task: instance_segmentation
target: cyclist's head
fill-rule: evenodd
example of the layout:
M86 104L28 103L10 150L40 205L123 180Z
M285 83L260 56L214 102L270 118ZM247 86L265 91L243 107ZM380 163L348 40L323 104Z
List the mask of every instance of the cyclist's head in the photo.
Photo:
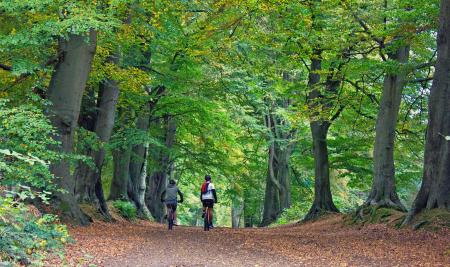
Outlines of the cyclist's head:
M211 181L211 176L209 175L205 175L205 180L207 181Z
M169 184L174 185L176 184L176 181L172 179L169 181Z

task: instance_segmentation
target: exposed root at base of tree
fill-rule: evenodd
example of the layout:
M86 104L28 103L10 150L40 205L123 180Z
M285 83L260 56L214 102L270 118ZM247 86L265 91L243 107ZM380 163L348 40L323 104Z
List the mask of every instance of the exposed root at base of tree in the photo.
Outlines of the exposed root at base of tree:
M112 205L112 202L107 202L110 218L105 217L99 210L95 205L87 203L81 204L80 205L81 210L87 215L91 217L94 221L100 221L113 223L116 222L124 222L127 220L125 219L119 215L119 213L116 208Z
M361 207L354 212L350 214L344 215L344 223L350 225L356 225L379 224L386 224L389 226L399 228L406 216L406 213L403 212L396 209L389 208L369 205Z
M401 202L399 198L393 197L391 198L387 197L385 198L369 198L362 207L366 207L369 206L383 208L394 209L403 212L407 212L407 210L403 204Z
M450 229L450 211L443 209L439 209L425 210L414 217L412 221L405 225L404 223L407 213L394 209L384 207L372 206L363 206L354 212L346 215L344 215L344 223L348 225L357 225L362 226L370 224L385 224L390 227L401 228L424 229L434 231L444 228Z
M444 209L433 209L429 210L424 208L420 213L416 215L410 220L406 226L409 226L416 230L419 229L424 229L433 231L437 231L442 228L446 228L450 229L450 210Z
M340 213L338 209L333 205L335 204L330 204L325 207L320 207L316 204L313 204L309 211L302 221L305 222L309 221L313 221L327 215Z

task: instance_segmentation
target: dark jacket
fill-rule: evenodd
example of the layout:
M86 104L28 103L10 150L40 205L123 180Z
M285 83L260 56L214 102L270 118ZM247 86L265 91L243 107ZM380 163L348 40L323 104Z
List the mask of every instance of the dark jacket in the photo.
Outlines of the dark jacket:
M184 199L183 195L176 185L169 184L163 192L162 191L161 198L161 202L177 202L177 195L181 196L180 197L180 203L184 201Z

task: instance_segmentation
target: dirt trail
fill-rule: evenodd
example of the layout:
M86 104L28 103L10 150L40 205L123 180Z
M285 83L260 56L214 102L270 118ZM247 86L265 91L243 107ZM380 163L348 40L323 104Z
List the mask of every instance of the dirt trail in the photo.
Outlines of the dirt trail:
M299 225L274 228L233 230L228 228L217 228L205 233L201 228L179 226L172 232L167 231L164 225L145 222L134 224L121 222L116 224L96 223L89 227L72 229L71 233L77 242L67 248L67 258L64 263L71 266L94 264L98 266L450 266L450 232L446 230L439 233L405 230L395 230L382 225L373 225L360 229L342 225L340 216L334 216L325 220ZM49 262L49 265L61 265L61 262Z

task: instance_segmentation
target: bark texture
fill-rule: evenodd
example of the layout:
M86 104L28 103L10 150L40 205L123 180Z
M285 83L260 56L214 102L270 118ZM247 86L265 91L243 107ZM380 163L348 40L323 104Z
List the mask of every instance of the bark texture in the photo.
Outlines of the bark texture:
M97 110L94 131L103 145L97 150L90 149L86 154L93 159L95 166L95 170L83 163L80 164L76 171L77 185L77 195L79 196L79 200L86 202L92 202L96 203L98 210L103 214L105 218L110 219L111 217L108 210L104 196L101 180L101 173L104 162L105 155L105 151L103 144L109 142L112 132L114 126L116 105L119 97L119 89L117 83L113 80L107 80L101 83L98 97Z
M286 123L273 115L268 115L266 118L266 125L271 132L270 137L268 164L268 169L266 181L263 216L261 222L261 226L266 226L275 221L279 216L283 210L290 207L290 190L289 167L289 159L291 155L294 144L292 140L295 134L290 130L286 130Z
M437 59L433 82L431 89L429 101L429 114L425 148L424 169L422 184L407 218L406 223L410 222L413 217L424 209L428 209L441 208L450 210L450 2L446 0L441 0L440 9L440 23L437 40Z
M51 79L48 91L48 99L53 103L48 112L50 119L57 132L54 137L56 140L61 142L61 147L59 148L62 153L69 153L73 152L74 133L77 123L83 94L89 74L96 49L96 32L92 30L87 36L76 35L70 34L67 40L61 40L59 44L59 51L60 57ZM76 223L84 225L89 223L89 219L81 210L74 195L74 179L70 172L70 163L66 160L53 164L50 168L53 174L58 178L57 182L60 187L66 191L65 193L56 193L56 197L64 217L68 217Z
M149 181L147 169L148 169L149 153L149 144L147 141L146 143L137 145L132 148L131 158L129 168L129 175L128 194L130 198L135 204L137 208L138 215L145 218L149 218L151 214L148 208L145 200L146 196L147 185ZM137 129L141 131L148 132L150 128L150 122L152 119L152 115L157 103L165 90L165 87L161 86L157 86L154 90L148 90L148 93L154 97L150 100L138 118L136 125Z
M242 198L236 197L234 197L232 203L231 215L232 227L233 229L237 229L240 227L241 223L241 219L243 214L244 208L244 204Z
M165 213L165 207L163 203L161 203L160 198L162 192L165 188L167 184L167 177L170 171L172 162L171 161L169 150L172 148L175 141L176 133L176 123L172 116L168 116L164 119L165 131L164 137L165 143L165 150L159 150L155 158L155 160L159 166L152 174L149 178L147 185L146 199L146 203L152 215L156 221L162 221L163 217Z
M315 170L314 200L312 206L303 220L309 220L315 218L323 212L339 212L333 201L331 192L329 170L329 161L327 145L327 136L329 128L333 119L329 119L323 118L321 111L331 108L331 103L321 93L319 88L321 65L320 52L316 51L315 57L311 59L311 68L309 76L309 86L312 90L308 96L308 100L312 113L310 125L313 141L313 150ZM336 93L340 85L340 81L336 80L331 73L327 79L325 86L326 93L332 95ZM336 118L340 111L332 117Z
M110 190L109 200L113 200L128 199L128 184L130 177L129 170L131 155L131 147L124 147L126 148L117 149L113 151L114 172Z
M128 194L130 198L135 204L137 208L138 215L142 217L149 217L150 213L145 203L145 195L147 175L147 170L148 152L149 144L145 143L133 147L131 154L131 158L129 168L129 176L130 180L128 186ZM146 112L141 116L139 117L136 125L139 130L147 132L149 129L149 120L150 118L148 112Z
M374 168L372 188L365 205L394 208L402 211L406 211L398 196L396 191L395 180L394 151L395 132L401 101L402 93L407 77L407 71L401 67L399 72L395 74L386 74L384 81L383 91L376 124L376 132L374 148ZM409 46L401 46L394 53L389 54L389 58L403 64L408 63L409 51Z

